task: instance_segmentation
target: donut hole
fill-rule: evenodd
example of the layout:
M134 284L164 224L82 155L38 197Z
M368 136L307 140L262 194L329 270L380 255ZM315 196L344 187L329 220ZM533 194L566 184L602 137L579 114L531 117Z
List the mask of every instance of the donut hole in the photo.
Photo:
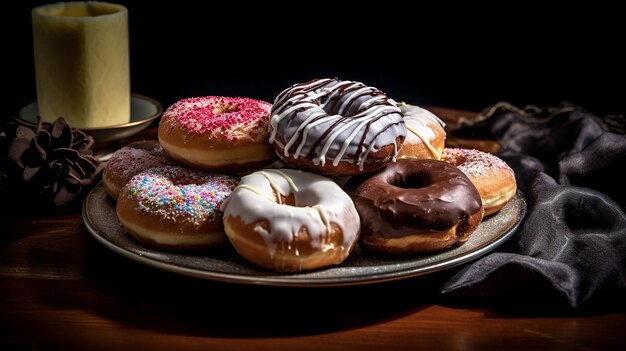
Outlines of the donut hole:
M426 187L430 185L430 177L425 173L417 173L409 175L405 175L397 173L388 179L388 183L393 186L404 189L417 189Z
M191 189L196 187L201 186L207 182L207 180L200 178L200 179L188 177L173 177L165 180L166 184L174 188L181 188L185 189L187 188Z
M340 107L344 104L344 99L340 99L335 102L331 102L327 101L329 99L323 99L316 101L320 105L319 109L329 115L340 115L345 118L352 118L360 111L352 106L358 104L351 104L346 108L340 111Z
M182 179L172 178L174 179L169 179L167 180L172 186L177 187L184 187L198 185L202 185L206 180L199 179L195 179L181 178Z
M298 207L312 207L318 204L314 201L309 201L303 202L301 198L297 199L293 193L292 193L287 196L278 193L274 190L272 190L273 196L276 203L287 206Z
M442 160L447 162L453 165L458 167L458 166L463 164L467 162L467 158L462 156L456 155L458 156L447 155L442 157Z
M281 195L283 194L278 193L274 190L273 189L273 193L275 201L279 204L290 206L299 207L306 207L304 206L299 206L296 204L296 200L294 194L290 194L287 196Z
M239 106L230 104L222 103L224 104L216 104L214 109L213 112L216 116L217 115L228 113L233 113L238 112L241 110Z
M375 105L379 105L382 103L378 98L373 101L368 101L374 96L384 96L383 93L373 88L366 88L364 92L362 87L345 87L335 90L340 92L338 99L332 89L323 88L321 91L326 92L311 102L318 105L319 109L329 115L340 115L345 118L352 118ZM360 91L356 97L352 96L354 91ZM387 103L386 98L384 103Z

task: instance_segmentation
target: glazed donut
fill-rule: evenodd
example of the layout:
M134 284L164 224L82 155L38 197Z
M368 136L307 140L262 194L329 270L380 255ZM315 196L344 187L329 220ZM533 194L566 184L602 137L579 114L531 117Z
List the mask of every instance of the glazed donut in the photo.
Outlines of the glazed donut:
M361 219L361 246L376 252L395 254L410 254L436 251L447 248L456 243L466 241L479 225L483 217L483 210L479 194L469 179L457 168L443 161L424 159L425 160L404 159L390 164L370 177L365 175L352 178L347 185Z
M130 180L136 174L150 168L175 164L164 153L158 141L154 140L144 140L130 143L114 153L107 162L103 172L103 182L105 191L116 200L120 191Z
M176 166L165 166L150 169L135 175L120 193L117 203L116 212L121 223L132 237L139 241L158 247L172 249L203 249L216 246L227 241L223 228L222 217L218 206L227 198L238 183L238 178L229 175L209 174Z
M376 170L395 158L407 133L401 113L395 102L381 91L358 82L342 81L335 79L318 79L294 85L281 92L276 98L271 111L270 132L270 141L274 146L278 155L287 163L296 168L330 176L353 175Z
M275 153L268 141L268 124L271 105L267 102L245 98L237 98L209 96L206 97L183 99L168 108L161 119L158 131L159 140L166 154L171 158L187 166L209 171L217 171L236 172L257 169L275 159Z
M435 115L429 111L417 106L401 103L399 107L403 114L406 125L408 131L407 136L398 154L397 158L432 159L440 160L445 145L446 133L444 128L446 124Z
M515 175L512 169L501 159L491 154L473 149L449 148L444 149L442 160L447 162L457 167L468 176L480 194L485 211L485 216L498 212L503 206L515 196L517 189Z
M242 178L241 182L222 206L225 231L231 243L242 256L254 264L273 270L289 272L309 270L342 262L349 254L355 245L360 230L359 217L350 198L341 188L328 178L311 173L288 169L276 170L267 169L253 173Z

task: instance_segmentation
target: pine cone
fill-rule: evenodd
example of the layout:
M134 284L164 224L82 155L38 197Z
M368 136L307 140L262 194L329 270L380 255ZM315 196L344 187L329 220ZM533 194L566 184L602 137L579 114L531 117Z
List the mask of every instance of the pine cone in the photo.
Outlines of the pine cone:
M92 137L77 129L71 128L61 116L53 124L40 122L36 130L23 126L5 128L5 138L9 141L8 148L8 167L1 171L6 178L3 183L25 189L28 195L35 195L46 201L51 201L57 206L63 205L76 197L83 188L94 183L104 167L93 158L91 148L94 142Z

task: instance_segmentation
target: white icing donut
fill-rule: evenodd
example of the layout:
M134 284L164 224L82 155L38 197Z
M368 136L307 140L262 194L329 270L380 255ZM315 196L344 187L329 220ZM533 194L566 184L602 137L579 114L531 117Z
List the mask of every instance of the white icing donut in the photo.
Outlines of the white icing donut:
M357 241L360 230L360 220L352 201L348 195L331 179L311 173L287 169L266 169L244 176L229 198L222 205L225 230L230 241L240 254L250 261L263 267L280 271L296 271L312 269L342 262L349 254Z

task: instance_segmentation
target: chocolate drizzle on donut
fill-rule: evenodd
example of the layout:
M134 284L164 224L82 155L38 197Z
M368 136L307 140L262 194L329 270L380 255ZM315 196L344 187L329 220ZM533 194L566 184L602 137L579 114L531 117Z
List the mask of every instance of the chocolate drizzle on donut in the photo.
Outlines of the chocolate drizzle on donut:
M479 193L468 178L459 169L444 162L435 160L398 160L397 162L388 164L385 168L370 177L366 176L353 177L348 184L349 191L361 218L363 235L377 235L387 238L395 238L422 233L429 233L449 230L481 209L482 205Z
M285 156L294 158L305 157L311 158L314 164L324 166L327 157L335 167L342 161L355 162L361 170L370 152L375 152L388 145L395 145L396 154L399 147L396 141L405 139L407 132L401 113L395 102L378 89L356 82L333 79L319 79L294 85L280 93L275 100L271 113L270 128L270 142L276 144L282 148Z

